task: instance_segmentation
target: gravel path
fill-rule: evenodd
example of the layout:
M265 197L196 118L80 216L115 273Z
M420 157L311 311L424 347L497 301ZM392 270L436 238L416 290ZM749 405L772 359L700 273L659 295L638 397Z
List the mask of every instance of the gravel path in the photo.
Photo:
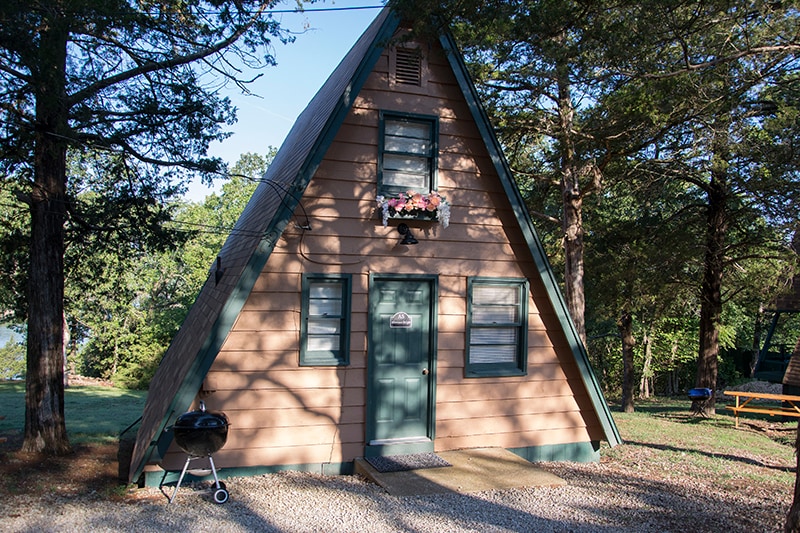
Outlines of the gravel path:
M791 501L791 494L755 494L745 486L738 494L718 493L706 486L636 477L603 464L551 463L545 468L566 480L568 485L559 487L414 497L395 497L356 476L325 476L294 472L226 480L231 500L222 506L212 503L210 491L182 486L174 505L167 505L167 498L156 489L141 489L117 502L88 493L68 498L30 499L24 496L0 503L0 531L40 533L71 531L120 532L124 531L203 532L322 532L326 533L433 532L682 532L740 532L781 531L784 515Z

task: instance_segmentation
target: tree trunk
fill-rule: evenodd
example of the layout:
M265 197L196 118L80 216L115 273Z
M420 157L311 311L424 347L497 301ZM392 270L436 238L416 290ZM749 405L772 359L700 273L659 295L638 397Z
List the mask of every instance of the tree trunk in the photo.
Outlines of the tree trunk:
M586 346L584 276L584 230L582 220L582 194L579 180L580 174L575 157L574 143L572 137L574 114L569 81L567 74L560 72L558 82L558 109L560 122L561 184L563 211L562 225L565 256L565 299L568 311L582 341Z
M63 336L63 381L65 389L69 387L69 364L68 357L70 342L71 341L70 332L67 321L66 315L62 316Z
M750 373L748 377L753 378L757 368L760 353L761 343L761 332L763 325L764 311L763 306L759 306L759 309L755 319L754 334L751 352L751 358L749 364Z
M711 389L712 393L708 399L692 401L692 413L704 416L715 414L716 385L718 372L719 336L722 311L722 281L724 266L724 247L728 224L726 208L727 196L727 183L726 158L721 156L727 152L722 147L715 151L715 162L712 169L708 193L706 240L703 281L701 287L700 331L699 353L696 380L696 387ZM726 136L726 132L719 132L717 138Z
M668 372L667 376L667 380L665 394L668 396L674 396L677 392L679 383L676 369L673 369Z
M42 452L54 455L68 453L70 449L64 418L63 310L64 294L64 225L66 209L66 145L64 139L69 136L65 93L66 81L65 77L67 33L54 19L40 31L40 52L36 73L36 114L37 118L34 160L34 181L30 199L31 223L27 352L26 403L24 438L22 450L28 452Z
M632 315L627 311L623 311L617 323L618 328L622 342L623 374L622 395L622 408L624 412L629 413L634 412L634 401L633 397L634 387L634 350L635 340L632 333Z
M640 381L639 394L640 398L649 398L651 393L650 387L651 379L649 375L652 362L652 346L649 339L649 337L646 333L643 340L645 351L645 356L642 371L642 376Z
M670 348L670 365L671 369L668 375L668 385L666 393L669 396L673 396L677 394L679 390L678 364L676 362L676 356L678 347L674 342Z
M798 430L796 436L795 446L796 464L796 477L795 481L793 501L785 521L784 528L784 533L800 533L800 425L798 425Z

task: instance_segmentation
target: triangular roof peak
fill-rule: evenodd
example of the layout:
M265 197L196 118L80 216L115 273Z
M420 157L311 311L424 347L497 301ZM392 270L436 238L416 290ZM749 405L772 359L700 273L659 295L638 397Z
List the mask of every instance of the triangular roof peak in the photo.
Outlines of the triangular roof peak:
M170 440L161 436L170 421L189 408L214 360L280 237L292 216L308 184L381 54L400 26L398 17L386 6L347 54L296 121L219 254L219 272L213 271L168 350L152 381L131 464L131 479L137 479L148 461L163 454ZM584 348L570 319L553 273L506 161L450 32L442 31L439 39L503 185L564 332L605 435L611 446L620 443L621 439L591 368Z

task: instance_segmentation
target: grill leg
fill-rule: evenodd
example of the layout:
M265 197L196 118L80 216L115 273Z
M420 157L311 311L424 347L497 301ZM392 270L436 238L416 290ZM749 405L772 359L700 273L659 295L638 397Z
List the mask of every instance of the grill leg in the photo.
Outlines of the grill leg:
M179 488L187 470L189 464L193 457L188 456L181 473L172 496L169 501L170 505L173 502L177 494ZM214 472L215 480L216 478L216 472ZM212 464L212 471L213 469L213 462Z
M214 477L215 485L217 489L221 488L214 462L213 463L213 459L210 454L208 457L212 471L213 477Z
M213 494L214 501L219 504L222 504L228 501L229 497L229 493L219 481L214 462L210 454L208 457L211 467L213 475L215 482L216 489Z

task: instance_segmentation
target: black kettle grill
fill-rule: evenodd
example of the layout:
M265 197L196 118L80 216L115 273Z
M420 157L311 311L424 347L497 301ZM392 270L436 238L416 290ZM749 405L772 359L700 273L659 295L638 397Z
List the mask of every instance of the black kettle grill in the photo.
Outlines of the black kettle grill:
M196 459L208 458L215 482L214 501L219 504L225 503L228 499L229 495L223 483L219 481L212 455L226 444L229 425L228 418L224 413L207 411L204 402L201 401L198 410L186 412L177 418L175 424L171 427L176 443L188 456L170 501L172 503L188 468L190 462Z

